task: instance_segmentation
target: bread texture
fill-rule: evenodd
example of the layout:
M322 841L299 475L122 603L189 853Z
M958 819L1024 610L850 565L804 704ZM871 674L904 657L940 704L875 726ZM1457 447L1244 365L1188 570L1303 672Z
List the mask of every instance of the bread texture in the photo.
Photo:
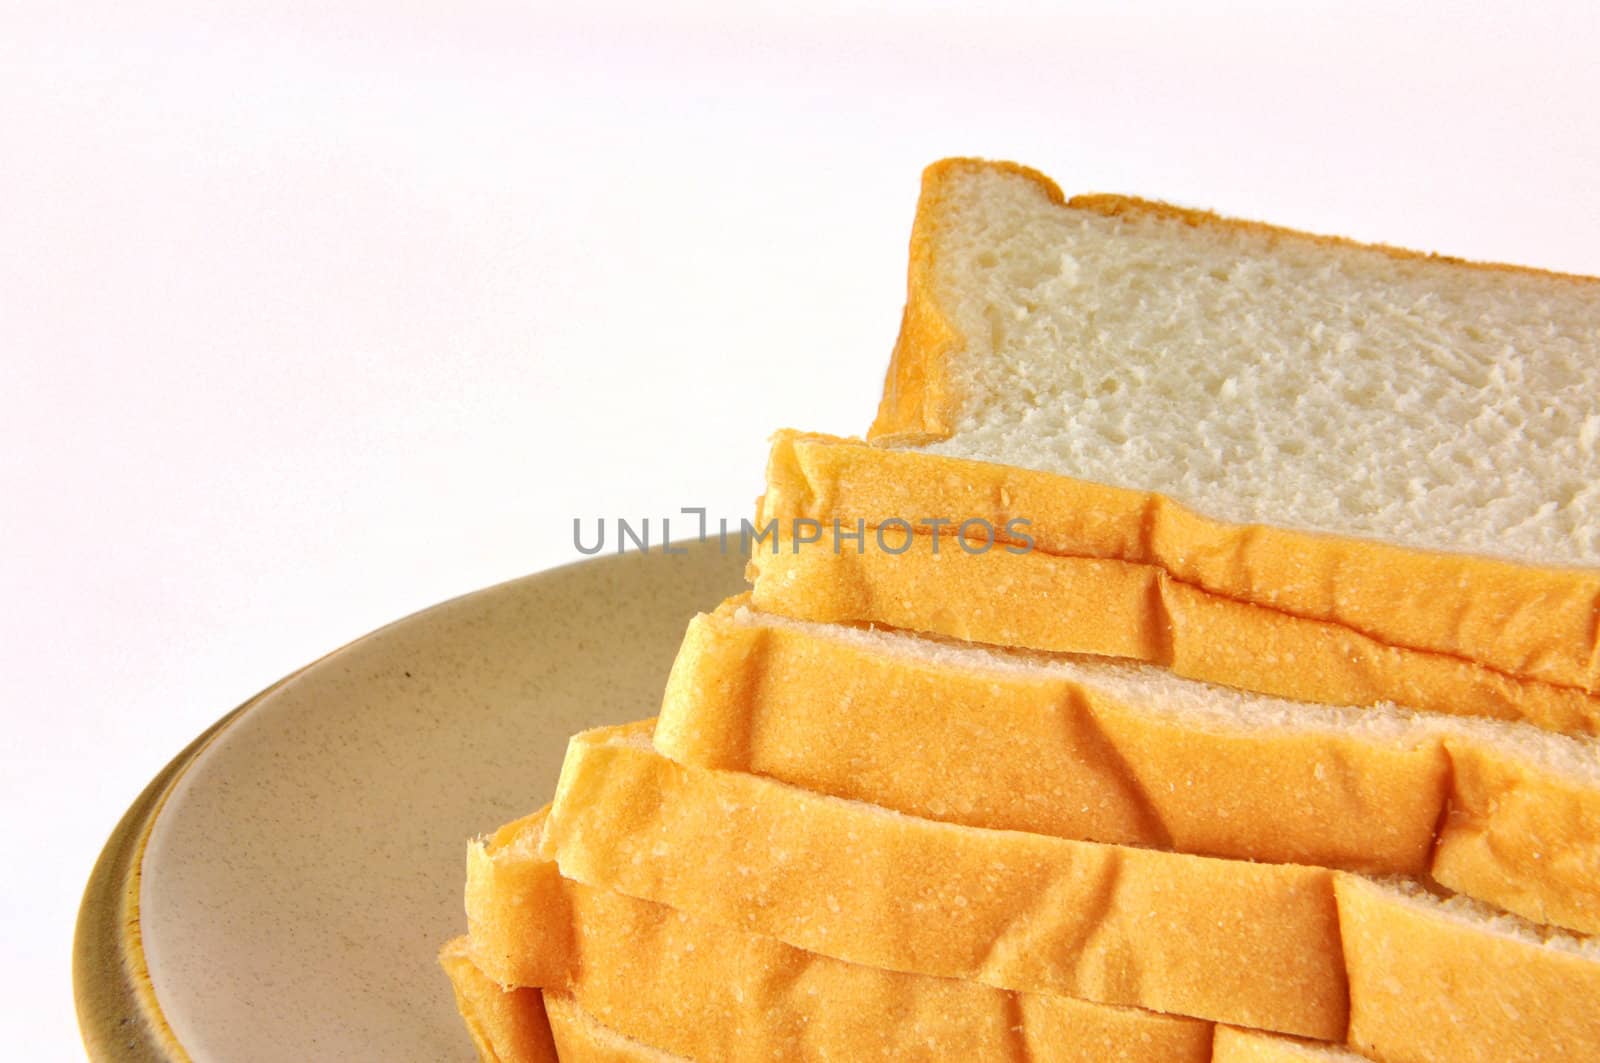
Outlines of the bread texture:
M866 1013L847 985L807 986L802 991L812 998L838 992L831 1014L810 1021L803 1040L781 1042L767 1034L762 1040L764 1054L750 1053L749 1059L960 1059L990 1063L1012 1058L1037 1063L1144 1061L1154 1063L1357 1063L1368 1058L1338 1046L1219 1026L1145 1013L1100 1009L1059 998L1020 998L1088 1009L1089 1022L1074 1021L1069 1012L1059 1029L1028 1019L1025 1010L1016 1029L998 1036L1029 1047L1023 1052L976 1048L954 1053L946 1041L928 1041L925 1052L893 1047L892 1054L874 1055L857 1043L843 1045L829 1025L835 1018L852 1016L890 1029L899 1026L903 1011ZM558 1063L594 1063L718 1063L741 1056L714 1054L694 1056L666 1052L604 1024L563 991L523 988L504 990L474 966L465 937L451 941L440 953L482 1063ZM1098 1021L1101 1015L1123 1014L1120 1028ZM958 988L981 993L983 988L954 982ZM959 1007L967 1002L958 998L947 1003Z
M1042 1063L1071 1057L1107 1063L1122 1059L1145 1058L1154 1063L1174 1063L1189 1058L1210 1060L1214 1063L1358 1063L1366 1058L1345 1049L1256 1032L1218 1027L1214 1044L1209 1036L1200 1047L1204 1055L1161 1055L1156 1048L1141 1056L1137 1047L1126 1042L1109 1045L1107 1055L1075 1054L1060 1042L1042 1048L1039 1054L1029 1057ZM544 996L551 1026L564 1063L693 1063L694 1057L670 1054L625 1036L599 1022L567 996L547 991ZM835 1057L813 1055L801 1046L790 1046L784 1054L768 1057L775 1059L825 1059L858 1060L866 1057L851 1055ZM996 1057L975 1055L943 1058L985 1063ZM723 1057L704 1057L704 1063L718 1063Z
M1533 1063L1600 1058L1600 945L1542 929L1459 901L1443 902L1404 883L1379 883L1343 876L1337 884L1352 1003L1349 1041L1353 1046L1386 1063Z
M1449 655L1518 678L1600 693L1600 322L1600 281L1505 267L1491 267L1319 237L1121 197L1066 199L1047 177L1018 166L952 158L927 169L913 231L905 315L870 438L903 456L859 455L854 479L816 483L816 499L868 488L862 508L843 498L830 517L974 518L1000 511L1033 519L1042 552L1145 564L1200 592L1342 627L1385 646ZM991 469L910 460L936 456L972 460Z
M1561 732L1591 734L1600 730L1600 572L1549 572L1487 559L1436 554L1263 527L1225 527L1157 497L1007 466L897 451L832 437L785 432L775 435L756 526L776 533L753 546L750 569L757 606L823 622L879 623L997 645L1127 657L1160 664L1192 678L1300 700L1357 705L1389 700L1419 710L1520 720ZM965 521L983 521L995 540L974 524L970 549L956 535Z
M1600 865L1600 281L1368 246L1117 196L1065 197L1047 177L1013 164L954 158L928 168L913 230L906 310L869 442L788 431L774 437L748 571L752 591L691 622L655 719L574 736L552 805L468 846L467 933L439 954L480 1057L492 1063L752 1063L780 1059L1079 1063L1442 1063L1600 1058L1600 937Z
M1347 1010L1329 870L1248 863L950 825L824 796L749 775L683 767L653 751L646 732L613 729L583 733L572 740L546 828L543 847L568 878L671 906L715 923L776 938L798 948L871 967L976 981L999 988L1125 1005L1325 1039L1343 1039Z
M1047 178L1015 166L947 159L926 172L912 240L906 314L870 439L883 445L803 467L803 495L821 520L945 519L1031 519L1037 552L1144 564L1192 591L1339 628L1362 643L1363 669L1334 669L1334 654L1314 664L1336 688L1324 700L1353 703L1390 668L1379 647L1433 654L1493 670L1479 696L1516 698L1518 679L1600 694L1600 282L1370 248L1109 196L1067 202ZM1406 670L1393 685L1420 684L1435 702L1461 699L1462 685ZM922 612L953 612L950 598L918 599ZM1239 661L1221 661L1206 678L1226 682ZM1261 617L1241 634L1262 640ZM1235 685L1252 686L1260 676L1244 670Z
M457 1008L464 1021L482 1063L559 1063L540 990L531 988L504 988L479 970L473 962L467 938L457 938L446 944L439 953L439 961L452 984Z
M1522 269L1493 267L1325 238L1124 197L1090 196L1067 201L1048 178L1020 167L953 158L927 169L913 232L905 327L891 366L873 437L920 436L932 451L1057 471L1088 481L1146 489L1233 524L1267 524L1562 567L1600 563L1600 281Z
M473 962L487 976L504 987L569 988L578 966L578 942L575 936L570 883L564 881L554 863L537 855L549 807L544 807L532 814L505 825L488 838L476 839L468 844L465 904Z
M716 1063L737 1059L855 1060L969 1060L975 1063L1002 1063L1005 1059L1039 1063L1338 1063L1366 1058L1337 1047L1225 1027L1150 1013L1101 1007L1061 998L1015 996L988 1044L965 1040L917 1039L916 1012L867 1010L877 996L853 997L851 982L800 978L789 983L789 998L802 1002L798 1037L785 1037L765 1027L785 1015L782 1007L747 1009L754 1027L736 1026L731 1044L751 1046L729 1054L705 1048L699 1056L668 1052L620 1032L584 1009L570 993L529 988L503 989L475 967L465 938L452 940L440 954L483 1063L556 1063L558 1056L563 1063L671 1063L677 1061ZM948 983L952 991L944 1000L932 995L920 1005L946 1008L941 1025L950 1026L974 1017L968 1009L976 995L996 992L970 983ZM833 1025L841 1019L850 1027L879 1026L878 1034L863 1041L845 1036ZM942 984L935 980L872 972L913 985ZM784 949L775 942L749 938L759 948ZM649 1006L648 999L639 1001L632 1013ZM647 969L647 982L662 977ZM720 1022L720 1016L706 1015L703 1021ZM873 1041L886 1042L880 1053Z
M546 991L544 997L552 1033L560 1054L561 1063L693 1063L689 1058L664 1051L624 1035L604 1025L577 1005L572 998L564 994Z
M440 961L451 980L459 1010L468 1027L481 1063L675 1063L686 1059L643 1044L601 1024L583 1010L566 994L530 988L503 989L473 964L465 937L450 941L440 953Z
M1369 1058L1345 1047L1262 1033L1257 1031L1218 1026L1215 1030L1212 1063L1359 1063Z
M1059 854L1088 852L1086 845L1019 833L938 824L736 773L684 768L652 752L642 725L580 734L573 740L540 850L556 857L565 875L825 954L890 969L969 977L986 983L1073 984L1070 995L1123 995L1239 1026L1338 1042L1384 1062L1600 1058L1600 945L1457 897L1435 895L1413 882L1281 865L1260 865L1115 847L1114 869L1081 859L1070 877L1059 873ZM1333 902L1333 926L1327 926L1323 890Z
M1300 863L1379 874L1423 876L1528 918L1586 932L1600 932L1600 748L1594 743L1494 721L1425 716L1388 707L1336 708L1283 701L1188 681L1157 668L1124 662L999 651L899 632L814 624L757 612L741 596L691 621L667 685L653 742L661 753L688 765L764 775L806 789L951 823L1250 860Z
M1048 995L1014 993L971 982L874 969L822 956L662 905L565 879L537 853L543 814L510 825L474 850L468 883L472 954L499 983L509 978L567 993L583 1010L623 1035L694 1058L725 1063L791 1058L804 1059L937 1061L960 1059L1013 1063L1199 1063L1210 1057L1211 1025L1202 1021ZM540 956L506 966L501 957Z

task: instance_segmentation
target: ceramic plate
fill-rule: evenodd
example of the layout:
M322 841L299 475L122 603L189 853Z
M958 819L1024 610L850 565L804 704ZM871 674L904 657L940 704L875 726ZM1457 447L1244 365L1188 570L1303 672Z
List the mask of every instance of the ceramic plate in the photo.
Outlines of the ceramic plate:
M466 839L544 804L552 793L567 737L579 729L652 715L687 619L742 587L742 559L720 553L713 541L680 555L632 554L586 561L467 595L384 628L295 673L223 719L175 759L129 810L98 862L81 908L73 965L80 1021L93 1060L471 1060L472 1051L434 954L446 939L465 931L461 897Z

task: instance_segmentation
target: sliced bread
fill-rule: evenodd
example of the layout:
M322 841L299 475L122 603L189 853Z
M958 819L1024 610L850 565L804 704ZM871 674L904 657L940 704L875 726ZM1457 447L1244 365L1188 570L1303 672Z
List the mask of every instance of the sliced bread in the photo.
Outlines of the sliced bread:
M1321 1040L1345 1040L1347 1014L1353 1047L1385 1060L1587 1058L1600 1053L1600 945L1454 898L1438 898L1411 883L1289 865L1254 864L937 823L743 774L683 767L654 752L638 726L579 734L572 742L542 841L565 875L856 963L1129 1004ZM1423 1021L1407 1022L1403 1010L1428 1008Z
M545 814L540 813L508 826L472 848L467 889L471 956L496 984L561 990L586 1011L622 1034L697 1059L742 1063L778 1059L886 1059L932 1063L955 1059L1018 1063L1201 1063L1209 1057L1211 1025L1202 1021L1048 995L1016 993L968 982L874 969L822 956L656 903L561 878L554 864L537 854Z
M451 941L440 954L482 1063L550 1063L588 1061L599 1063L726 1063L732 1059L859 1060L961 1059L976 1063L1024 1060L1034 1063L1338 1063L1356 1063L1366 1058L1341 1047L1221 1026L1159 1015L1077 1004L1089 1012L1074 1016L1066 999L1017 996L1018 1009L1001 1041L991 1048L959 1048L938 1040L920 1044L894 1035L904 1029L905 1012L864 1013L862 1000L851 996L852 984L794 983L788 993L789 1001L828 1001L828 1014L808 1019L801 1040L784 1040L758 1028L744 1034L757 1040L749 1053L675 1054L650 1045L601 1021L567 992L526 988L503 989L475 967L465 937ZM833 1019L852 1016L856 1025L871 1021L889 1035L883 1053L874 1053L872 1046L840 1039L828 1026ZM1040 1021L1028 1002L1069 1006L1056 1022ZM1122 1014L1123 1022L1108 1025L1100 1015ZM773 1008L759 1022L782 1017L783 1008ZM632 1014L649 1005L647 999L628 1011ZM968 992L994 992L970 985ZM966 1000L948 1001L959 1008Z
M904 1011L864 1014L850 984L795 986L789 999L829 1000L832 1014L807 1022L803 1040L783 1040L758 1030L744 1033L760 1039L750 1053L685 1055L665 1051L604 1023L582 1007L571 993L530 988L503 988L476 967L466 938L454 939L439 954L482 1063L724 1063L736 1059L961 1059L979 1063L1025 1060L1034 1063L1184 1063L1360 1063L1368 1058L1340 1046L1233 1028L1127 1010L1120 1028L1096 1021L1095 1013L1086 1021L1040 1022L1024 1007L1028 1001L1074 1003L1061 998L1016 997L1023 1006L1004 1039L1018 1049L963 1048L955 1054L947 1042L935 1041L907 1050L908 1041L889 1045L880 1056L856 1042L842 1047L828 1024L834 1018L851 1014L891 1032L903 1028ZM781 1017L781 1009L773 1009L764 1018ZM1097 1012L1120 1013L1121 1009L1101 1008Z
M1037 552L1145 565L1195 593L1331 626L1381 646L1438 655L1593 695L1600 689L1600 281L1353 244L1121 197L1066 198L1045 176L1015 165L954 158L928 168L913 230L906 311L871 438L882 447L853 455L848 476L813 469L808 518L878 521L987 518L996 528L1023 517ZM1326 700L1357 704L1380 678L1343 671ZM955 612L956 598L922 597L923 612ZM1021 603L1044 622L1051 602ZM1233 685L1252 686L1260 671L1245 669ZM991 587L1011 576L984 571Z
M451 983L457 1007L482 1063L560 1063L540 991L534 988L504 988L480 970L473 961L467 937L449 941L440 951L439 961Z
M1600 1058L1600 943L1542 928L1459 898L1443 900L1404 881L1376 881L1341 875L1336 884L1351 998L1350 1045L1386 1063L1535 1063Z
M589 731L572 739L545 830L544 847L568 878L667 905L719 924L776 938L790 945L866 966L975 981L1003 989L1070 996L1324 1039L1344 1039L1347 1008L1331 872L1320 868L1249 863L946 824L809 792L746 774L685 767L655 753L643 728Z
M1295 703L1185 680L1155 667L1113 660L996 650L901 632L818 624L760 613L742 596L691 622L667 684L653 742L660 752L685 764L761 774L811 790L946 822L1235 858L1309 864L1378 874L1429 875L1447 887L1532 919L1588 933L1600 931L1600 745L1499 721L1419 715L1385 706L1357 709Z
M1231 525L1263 524L1553 567L1600 565L1600 281L1355 244L1125 197L1087 196L1067 201L1049 178L1014 165L953 158L927 168L913 230L906 319L873 429L874 438L915 438L932 452L1041 469L1170 497Z
M1212 1063L1360 1063L1368 1058L1346 1047L1218 1025L1215 1029Z
M933 1046L927 1052L894 1048L881 1055L865 1055L852 1048L841 1054L828 1054L809 1042L775 1042L765 1061L859 1061L873 1059L895 1061L923 1059L969 1063L1002 1063L1006 1060L1023 1059L1035 1063L1080 1060L1084 1063L1114 1063L1137 1060L1146 1063L1252 1063L1259 1060L1293 1063L1302 1059L1355 1060L1361 1058L1349 1053L1321 1056L1295 1054L1242 1056L1226 1045L1217 1055L1209 1035L1191 1037L1176 1047L1133 1037L1096 1043L1083 1037L1086 1032L1069 1026L1054 1032L1056 1038L1026 1050L1004 1049L991 1052L942 1054ZM733 1057L721 1055L688 1056L668 1053L621 1034L582 1009L571 997L545 991L545 1005L563 1063L724 1063ZM1276 1038L1258 1033L1249 1041L1229 1042L1269 1048ZM1029 1027L1019 1022L1012 1041L1019 1045L1029 1041ZM894 1026L899 1017L892 1014L873 1019L881 1025ZM1293 1043L1293 1053L1305 1052L1300 1043ZM848 999L837 1001L841 1014ZM508 1059L492 1063L516 1063Z
M755 603L763 609L818 621L878 623L995 645L1118 656L1160 664L1191 678L1306 701L1350 705L1390 701L1423 711L1523 720L1558 732L1600 733L1600 690L1587 675L1599 658L1600 572L1556 573L1524 602L1521 566L1498 575L1473 569L1498 563L1439 554L1434 575L1410 571L1397 583L1368 584L1387 564L1362 553L1391 547L1320 538L1314 542L1339 554L1332 570L1320 566L1295 536L1267 527L1214 527L1175 506L1131 493L1013 467L888 449L830 437L783 431L774 438L756 528L771 534L753 544L750 567ZM1523 628L1545 648L1505 657L1456 639L1401 639L1380 623L1364 624L1339 611L1351 603L1370 604L1377 618L1427 614L1456 630L1511 637ZM1190 569L1211 564L1241 585L1215 589L1218 582ZM1543 668L1556 650L1580 669ZM1451 597L1458 592L1476 596L1471 604Z
M543 995L550 1026L562 1063L696 1063L693 1058L670 1053L623 1034L605 1025L578 1005L572 997L558 992L545 991Z

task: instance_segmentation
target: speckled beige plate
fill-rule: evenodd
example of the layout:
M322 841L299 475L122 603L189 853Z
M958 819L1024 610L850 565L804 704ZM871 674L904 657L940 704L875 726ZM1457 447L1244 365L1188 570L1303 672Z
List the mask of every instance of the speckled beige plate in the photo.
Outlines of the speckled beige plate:
M742 561L709 543L681 555L635 554L586 561L467 595L390 625L306 667L228 715L175 759L130 809L105 848L86 891L75 940L74 980L85 1043L94 1060L306 1061L310 1060L441 1061L473 1058L434 955L442 941L464 930L461 900L466 839L544 804L552 792L567 737L577 729L654 714L669 664L688 618L741 588Z

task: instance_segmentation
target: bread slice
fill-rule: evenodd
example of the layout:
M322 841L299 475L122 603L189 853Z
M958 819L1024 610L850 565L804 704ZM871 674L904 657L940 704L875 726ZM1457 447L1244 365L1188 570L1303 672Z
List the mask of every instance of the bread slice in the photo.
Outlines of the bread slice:
M481 1063L674 1063L688 1057L673 1055L631 1039L607 1027L586 1012L567 994L530 988L503 989L473 964L466 938L457 938L446 944L438 957L451 981L458 1008L468 1028Z
M879 970L822 956L645 900L565 879L537 853L543 813L519 821L473 847L467 889L472 954L495 983L562 989L583 1009L626 1036L698 1059L743 1063L779 1058L941 1060L966 1059L1010 1063L1203 1063L1211 1054L1209 1022L1046 995L1015 993L969 982Z
M602 1023L585 1011L568 995L545 991L544 1000L552 1033L559 1050L561 1063L693 1063L691 1057L675 1055L626 1036Z
M938 1037L920 1041L917 1020L926 1008L949 1008L940 1017L942 1025L979 1024L987 1008L967 1011L977 995L998 993L977 985L870 972L917 987L949 986L953 992L896 1004L915 1006L885 1011L868 1009L865 1005L882 1002L875 993L860 999L850 993L860 987L846 980L798 978L788 982L770 974L780 988L766 990L772 1006L747 1008L754 1027L732 1027L726 1039L735 1051L703 1050L701 1055L680 1055L661 1050L600 1021L567 992L526 988L503 989L473 964L465 937L447 944L440 954L483 1063L555 1063L593 1060L602 1063L659 1063L683 1060L829 1059L968 1060L977 1063L1185 1063L1351 1063L1366 1058L1343 1049L1251 1031L1218 1027L1182 1018L1085 1004L1067 999L1003 994L1010 1004L988 1042ZM798 1003L799 1037L765 1028L782 1020L789 1002ZM851 1028L878 1027L878 1035L866 1041L841 1036L833 1024L843 1019ZM779 943L746 935L747 942L758 949L781 950ZM646 998L625 1013L633 1016L652 1005ZM645 985L665 978L646 967ZM702 1020L715 1025L722 1017L707 1013ZM744 991L744 984L727 987L732 994Z
M912 239L907 317L872 433L875 439L919 439L934 453L1015 464L1172 499L1228 525L1261 525L1529 565L1533 580L1560 579L1564 567L1590 570L1578 604L1594 605L1600 534L1600 281L1489 266L1337 241L1119 197L1081 197L1068 203L1042 173L969 160L947 160L926 171ZM1571 658L1557 631L1543 632L1562 659L1594 681L1594 628L1578 618L1591 655ZM1340 547L1308 537L1301 549ZM1417 589L1402 563L1403 592ZM1381 553L1349 559L1404 561ZM1525 615L1525 636L1542 637Z
M756 526L774 534L753 547L750 569L755 604L766 610L824 622L877 623L996 645L1119 656L1160 664L1188 677L1298 700L1352 706L1390 700L1418 710L1523 720L1554 731L1600 733L1600 693L1595 688L1596 629L1600 622L1600 573L1570 572L1534 577L1523 567L1452 555L1393 554L1395 547L1208 522L1158 498L1006 466L893 450L835 438L786 432L775 436ZM1439 622L1432 634L1391 624L1413 615ZM967 546L956 532L971 520ZM1545 667L1563 656L1572 667ZM1513 653L1491 646L1505 638Z
M709 1055L697 1057L666 1052L613 1029L582 1008L572 996L557 991L526 989L503 991L459 954L447 968L458 991L496 1004L490 1020L473 1029L481 1063L556 1063L558 1049L562 1063L721 1063L730 1057ZM1029 1056L990 1054L929 1057L943 1059L959 1058L977 1063L993 1063L1008 1058L1025 1058L1036 1063L1056 1063L1070 1059L1107 1063L1123 1060L1147 1060L1151 1063L1179 1063L1183 1060L1216 1063L1357 1063L1368 1058L1340 1047L1227 1027L1216 1027L1214 1041L1210 1035L1183 1044L1174 1055L1166 1046L1127 1039L1106 1042L1099 1050L1078 1052L1073 1047L1083 1043L1074 1029L1062 1040L1044 1043ZM765 1059L861 1059L855 1055L833 1056L818 1054L816 1049L790 1043L779 1047ZM541 1024L543 1039L530 1042L522 1033L522 1028ZM463 939L456 940L445 951L460 951ZM895 1055L880 1057L897 1060L911 1057Z
M1049 179L1019 166L955 159L928 168L913 229L906 312L871 438L906 458L944 456L1001 466L976 473L968 463L883 459L866 486L893 503L872 513L832 497L826 476L816 484L821 517L927 519L1030 518L1038 551L1063 557L1108 559L1149 566L1195 592L1345 629L1378 645L1447 655L1516 678L1600 693L1600 312L1600 281L1465 263L1316 237L1130 199L1088 196L1067 202ZM1359 686L1327 700L1359 702Z
M1215 1030L1212 1061L1216 1063L1358 1063L1369 1058L1345 1047L1218 1025Z
M457 1008L483 1063L560 1063L540 991L532 988L504 988L479 970L472 960L467 938L453 939L440 950L439 961L452 984Z
M742 595L691 621L668 681L653 742L660 752L684 764L765 775L803 788L947 822L1244 859L1308 864L1380 874L1431 875L1443 885L1532 919L1585 932L1600 932L1600 745L1490 720L1422 716L1388 707L1336 708L1283 701L1185 680L1155 667L1103 659L1001 651L899 632L816 624L756 612Z
M953 158L927 168L913 229L906 318L872 434L939 438L930 449L1152 490L1237 524L1266 523L1560 566L1600 566L1600 281L1360 245L1125 197L1086 196L1067 201L1047 177L1014 165Z
M473 960L479 969L499 985L509 987L569 988L580 971L580 943L576 936L570 882L562 878L555 864L538 854L549 805L503 826L487 838L475 839L468 844L465 907Z
M567 876L849 961L933 975L964 977L1007 988L1042 987L1086 998L1118 1001L1322 1040L1345 1040L1347 1010L1353 1047L1384 1060L1569 1059L1600 1057L1600 945L1455 899L1439 899L1409 883L1286 865L1260 865L935 823L737 773L682 767L649 749L644 724L579 734L572 742L542 843Z
M735 1057L715 1055L687 1056L663 1051L613 1029L582 1008L571 995L551 990L521 989L503 990L471 964L464 939L455 939L440 955L454 986L461 1011L466 1016L482 1063L557 1063L557 1052L562 1063L693 1063L698 1060L722 1062ZM930 1060L959 1058L980 1063L997 1063L1005 1059L1025 1059L1033 1063L1056 1063L1076 1059L1091 1063L1144 1060L1154 1063L1205 1063L1357 1063L1367 1058L1345 1048L1234 1028L1217 1026L1213 1037L1205 1024L1194 1024L1194 1035L1171 1045L1135 1029L1098 1044L1085 1040L1083 1029L1074 1027L1058 1032L1058 1039L1041 1042L1026 1055L998 1053L929 1056ZM764 1058L862 1059L863 1055L829 1055L815 1045L776 1044ZM1025 1024L1016 1032L1026 1042L1030 1027ZM896 1054L879 1057L899 1060L917 1057Z
M1346 1003L1331 872L1318 868L1247 863L944 824L808 792L750 775L683 767L653 751L646 724L588 732L571 740L543 844L568 878L671 906L718 924L776 938L796 947L866 966L975 981L1004 989L1069 996L1326 1039L1344 1038Z
M1350 1044L1387 1063L1533 1063L1600 1058L1600 942L1549 931L1460 899L1443 901L1405 882L1375 882L1344 875L1336 883L1351 993Z
M710 1055L697 1057L668 1053L621 1034L582 1009L572 998L547 991L544 995L551 1026L564 1063L724 1063L730 1057ZM926 1057L930 1059L961 1060L965 1063L991 1063L1010 1058L1024 1058L1039 1063L1071 1059L1108 1063L1124 1060L1146 1060L1150 1063L1180 1063L1184 1060L1210 1060L1216 1063L1253 1063L1258 1060L1290 1062L1297 1061L1359 1059L1355 1054L1301 1055L1306 1049L1295 1043L1285 1055L1240 1055L1235 1048L1225 1047L1220 1054L1214 1054L1209 1035L1199 1045L1199 1055L1185 1051L1177 1055L1162 1055L1159 1046L1142 1046L1136 1042L1107 1043L1105 1054L1096 1055L1074 1051L1069 1031L1068 1041L1041 1045L1036 1054L1024 1057L1013 1053ZM898 1061L909 1057L896 1054L873 1057L851 1054L834 1056L817 1054L810 1046L793 1043L779 1046L767 1060L833 1059L851 1061L873 1058ZM1275 1038L1257 1034L1248 1041L1229 1042L1269 1049ZM879 1016L880 1023L890 1018Z

